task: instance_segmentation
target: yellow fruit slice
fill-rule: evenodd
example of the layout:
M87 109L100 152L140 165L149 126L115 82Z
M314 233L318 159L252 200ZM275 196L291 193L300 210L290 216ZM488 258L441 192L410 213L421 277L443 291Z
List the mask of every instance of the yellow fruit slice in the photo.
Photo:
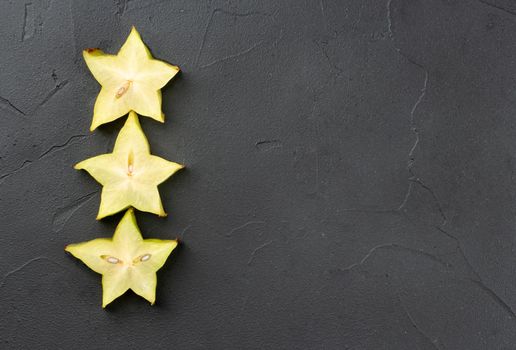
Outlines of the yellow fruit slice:
M114 120L126 114L132 110L141 115L149 117L164 123L164 115L161 109L162 98L160 89L180 71L179 67L154 59L145 45L136 29L133 27L129 36L117 55L106 54L99 49L88 49L83 51L83 57L92 74L102 87L95 104L93 119L90 129L92 131L100 125Z
M143 239L137 224L133 209L129 209L118 225L112 239L102 238L66 246L65 250L85 263L89 268L102 275L103 298L102 303L103 308L130 289L154 305L157 280L156 273L164 264L170 254L178 244L178 240Z
M166 216L158 190L157 186L184 166L150 154L149 144L142 130L137 116L134 112L130 112L126 122L116 140L113 153L100 155L83 161L75 165L75 169L84 169L103 186L99 211L97 216L98 220L123 210L131 206L139 210L156 214L160 216Z

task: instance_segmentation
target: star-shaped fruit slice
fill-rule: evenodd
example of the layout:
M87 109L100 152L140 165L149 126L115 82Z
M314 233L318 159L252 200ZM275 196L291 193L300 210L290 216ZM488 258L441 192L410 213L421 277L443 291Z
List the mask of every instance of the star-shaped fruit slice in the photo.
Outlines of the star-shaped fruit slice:
M114 120L133 110L141 115L149 117L164 123L164 115L161 109L162 98L160 89L179 72L179 67L154 59L135 28L133 27L129 36L117 55L106 54L99 49L88 49L83 51L83 57L92 74L102 87L95 104L93 119L90 130L94 130L100 125Z
M147 139L142 130L137 115L131 111L115 142L113 153L96 156L83 161L75 165L75 169L82 169L87 171L103 186L99 211L97 216L98 220L123 210L131 206L139 210L156 214L160 216L166 216L161 200L157 186L184 166L150 154L150 149Z
M94 271L102 275L103 298L102 303L103 308L130 289L154 305L157 280L156 271L162 267L170 254L178 244L177 240L143 239L137 224L133 209L129 209L118 225L112 238L100 238L85 242L67 245L64 249L83 262Z

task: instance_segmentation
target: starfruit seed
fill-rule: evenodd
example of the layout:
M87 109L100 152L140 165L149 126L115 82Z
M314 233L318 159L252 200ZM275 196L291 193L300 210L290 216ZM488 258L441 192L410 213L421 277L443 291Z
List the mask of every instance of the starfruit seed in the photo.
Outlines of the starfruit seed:
M118 90L115 96L117 99L123 96L127 91L130 87L132 83L132 81L131 80L127 80Z
M144 255L140 257L140 261L143 262L148 261L150 259L151 255L152 254L144 254Z
M132 150L129 152L128 159L128 170L127 174L130 176L134 175L133 174L134 168L134 154Z
M101 255L100 257L108 262L108 263L115 264L121 263L121 260L115 257L106 255Z

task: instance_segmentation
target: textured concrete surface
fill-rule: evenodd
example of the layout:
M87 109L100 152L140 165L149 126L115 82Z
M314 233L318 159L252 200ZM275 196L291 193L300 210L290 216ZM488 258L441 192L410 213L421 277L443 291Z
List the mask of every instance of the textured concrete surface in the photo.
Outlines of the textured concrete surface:
M0 348L12 349L514 349L516 341L516 254L516 178L516 4L510 0L184 1L135 0L101 1L0 1L0 250ZM88 131L98 87L81 58L81 49L95 46L115 54L133 26L137 27L156 57L180 66L183 73L163 90L166 124L141 119L154 154L186 164L188 168L160 187L168 219L137 213L144 236L161 238L180 237L184 243L160 272L155 307L129 293L102 311L100 277L63 251L65 244L111 235L120 216L96 222L100 187L89 175L72 170L73 163L110 150L123 119L92 132Z

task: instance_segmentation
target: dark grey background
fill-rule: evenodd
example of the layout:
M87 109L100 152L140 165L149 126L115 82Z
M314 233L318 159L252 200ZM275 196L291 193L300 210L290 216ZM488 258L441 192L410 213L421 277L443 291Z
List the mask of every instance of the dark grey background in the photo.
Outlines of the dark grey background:
M508 0L190 1L116 1L0 0L0 316L1 349L516 349L516 221L516 2ZM165 125L143 117L142 122L154 154L186 164L187 168L160 187L168 219L137 213L145 237L180 237L184 243L158 274L157 304L153 307L130 292L102 310L100 277L62 250L66 244L111 235L121 215L96 222L100 187L89 175L71 169L75 162L110 151L123 119L89 133L93 106L99 87L82 61L81 50L93 46L116 54L133 24L137 27L156 57L180 66L183 73L163 90L163 108L167 116Z

